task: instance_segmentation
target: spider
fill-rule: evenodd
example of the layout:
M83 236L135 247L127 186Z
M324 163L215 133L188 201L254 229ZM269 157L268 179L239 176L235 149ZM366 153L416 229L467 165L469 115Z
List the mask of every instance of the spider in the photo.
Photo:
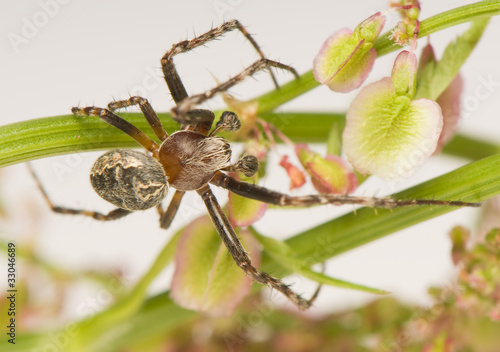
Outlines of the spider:
M196 191L204 202L213 223L234 261L252 279L282 293L301 310L309 309L316 295L308 300L293 291L280 280L254 267L250 259L211 190L210 184L224 188L241 196L280 206L297 206L359 204L367 206L391 208L414 205L435 205L456 206L477 205L458 201L420 200L398 200L390 198L369 198L344 195L323 194L302 196L292 196L239 180L230 176L224 172L241 172L247 176L253 176L259 168L256 156L246 155L231 165L231 148L228 141L215 135L222 130L237 131L241 124L236 114L230 111L224 111L215 127L211 130L215 116L212 111L195 107L219 93L224 92L259 71L268 69L277 88L277 82L270 68L282 69L291 72L298 80L298 74L292 67L267 59L253 38L237 20L231 20L193 39L177 43L162 57L161 64L167 86L176 105L171 111L172 118L181 124L180 130L168 135L148 100L135 95L127 100L112 101L106 109L92 106L83 108L73 107L72 112L78 116L95 116L126 133L146 149L148 153L127 149L118 149L106 152L93 165L90 175L91 185L101 197L118 207L106 214L93 211L81 210L55 206L39 182L41 192L52 210L57 213L84 215L99 220L115 220L136 211L156 207L160 216L160 227L166 229L171 225L185 191ZM173 60L175 55L189 51L219 37L231 30L239 30L253 46L261 58L230 79L201 94L189 96L181 80ZM113 112L118 109L138 105L161 144L156 143L140 130ZM161 204L167 193L169 187L176 190L167 209L163 209Z

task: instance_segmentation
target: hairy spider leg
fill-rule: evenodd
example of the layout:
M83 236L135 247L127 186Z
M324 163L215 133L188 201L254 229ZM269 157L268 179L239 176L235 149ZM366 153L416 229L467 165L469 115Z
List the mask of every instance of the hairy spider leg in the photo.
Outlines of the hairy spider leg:
M251 260L238 238L235 232L208 185L206 185L196 191L203 200L207 208L210 217L229 253L240 268L250 277L255 281L268 286L282 293L296 305L299 309L304 310L308 309L312 304L317 295L317 291L309 301L305 299L291 290L288 286L278 279L264 272L257 269L252 265Z
M168 136L168 135L163 126L156 113L150 104L147 99L137 96L133 96L126 100L122 100L110 102L108 105L108 109L113 112L118 109L138 105L146 119L148 123L151 127L159 140L164 141Z
M200 94L193 95L184 99L175 106L171 111L174 118L181 118L187 114L193 107L202 103L212 98L217 94L228 90L232 87L238 84L248 77L252 76L258 72L268 68L273 67L289 71L298 79L298 75L295 69L290 66L278 62L264 58L255 62L236 75L212 89Z
M40 191L42 195L49 207L53 212L61 214L74 215L81 215L91 217L96 220L103 221L109 221L118 219L130 214L132 211L120 208L117 208L105 214L99 212L58 206L54 205L50 199L47 193L43 187L38 177L34 171L30 163L27 163L27 166Z
M148 151L156 158L158 157L159 148L158 144L149 138L146 134L130 123L107 109L100 108L91 106L92 107L78 108L73 106L72 111L75 115L86 116L96 116L105 122L119 129L129 135Z
M171 93L172 97L177 104L188 96L187 92L181 80L173 61L173 57L178 54L184 53L203 45L219 37L225 33L234 30L239 30L251 44L255 49L261 58L265 58L264 54L257 43L244 27L236 20L232 20L222 24L221 26L214 28L207 32L190 40L186 40L173 45L171 49L165 53L161 60L162 69L164 73L165 80ZM271 70L270 73L271 77L277 89L279 87L276 79Z
M354 204L377 208L394 208L408 206L427 205L465 207L463 206L476 207L480 206L480 203L474 203L459 201L451 201L428 199L396 199L388 197L384 198L360 197L346 195L332 194L324 194L300 196L292 196L265 188L257 185L238 180L219 171L215 175L210 182L214 185L224 188L243 197L257 200L279 206L295 206L299 207L330 204L335 205L339 205Z

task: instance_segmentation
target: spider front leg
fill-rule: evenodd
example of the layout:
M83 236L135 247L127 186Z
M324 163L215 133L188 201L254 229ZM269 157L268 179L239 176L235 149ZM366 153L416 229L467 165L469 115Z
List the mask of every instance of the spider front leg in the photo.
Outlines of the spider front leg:
M308 301L293 291L288 286L278 279L264 272L257 269L252 265L251 260L238 238L208 185L206 185L196 191L203 200L207 208L210 217L219 234L230 254L238 266L250 277L255 281L268 286L273 289L275 289L283 294L301 310L305 310L309 308L317 296L317 292L314 293L313 297Z
M187 92L181 80L173 61L173 57L178 54L184 53L203 45L210 41L215 39L227 32L234 30L239 30L247 39L255 49L261 58L266 58L257 43L244 27L236 20L231 20L191 40L183 41L173 45L171 49L162 57L161 62L165 80L171 93L172 97L177 104L188 96ZM270 72L271 77L276 87L278 88L277 80L271 70Z
M162 142L169 137L163 126L156 113L150 104L147 99L138 96L134 96L126 100L122 100L110 102L108 105L108 109L112 112L118 109L127 107L132 106L138 105L155 134Z
M118 219L130 214L132 211L120 208L115 209L106 214L103 214L99 212L86 210L76 209L64 207L57 206L53 204L33 169L30 163L27 163L28 168L40 191L42 195L49 207L53 212L61 214L74 215L81 215L91 217L97 220L102 221L109 221Z
M299 76L295 69L290 66L278 62L264 58L255 62L238 74L212 89L203 93L187 97L177 104L172 110L172 115L176 118L180 118L185 115L196 106L214 97L216 94L224 92L241 82L248 77L252 76L258 72L268 68L273 67L286 70L292 73L297 79Z
M81 108L73 107L71 111L76 115L83 116L96 116L105 122L119 129L129 135L147 150L151 152L152 154L157 156L159 148L158 145L139 129L120 117L109 110L96 107L91 107Z

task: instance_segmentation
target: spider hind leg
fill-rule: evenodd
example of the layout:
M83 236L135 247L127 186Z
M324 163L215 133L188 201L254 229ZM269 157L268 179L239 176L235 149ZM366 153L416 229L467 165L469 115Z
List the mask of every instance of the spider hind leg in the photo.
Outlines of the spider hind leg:
M280 292L284 295L301 310L309 309L317 295L317 291L309 301L291 290L289 286L285 284L280 280L264 272L257 269L253 266L250 258L242 245L208 185L203 187L196 191L203 200L207 208L210 217L229 253L240 268L251 278L256 281Z

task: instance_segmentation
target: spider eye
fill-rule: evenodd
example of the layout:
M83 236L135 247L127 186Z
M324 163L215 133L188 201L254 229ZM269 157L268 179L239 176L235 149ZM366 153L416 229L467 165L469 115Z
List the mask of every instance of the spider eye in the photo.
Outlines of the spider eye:
M118 149L107 152L97 159L92 168L90 176L91 183L96 192L104 199L120 208L134 211L148 209L157 205L163 200L167 193L168 187L167 179L161 165L151 156L139 151L124 149Z

